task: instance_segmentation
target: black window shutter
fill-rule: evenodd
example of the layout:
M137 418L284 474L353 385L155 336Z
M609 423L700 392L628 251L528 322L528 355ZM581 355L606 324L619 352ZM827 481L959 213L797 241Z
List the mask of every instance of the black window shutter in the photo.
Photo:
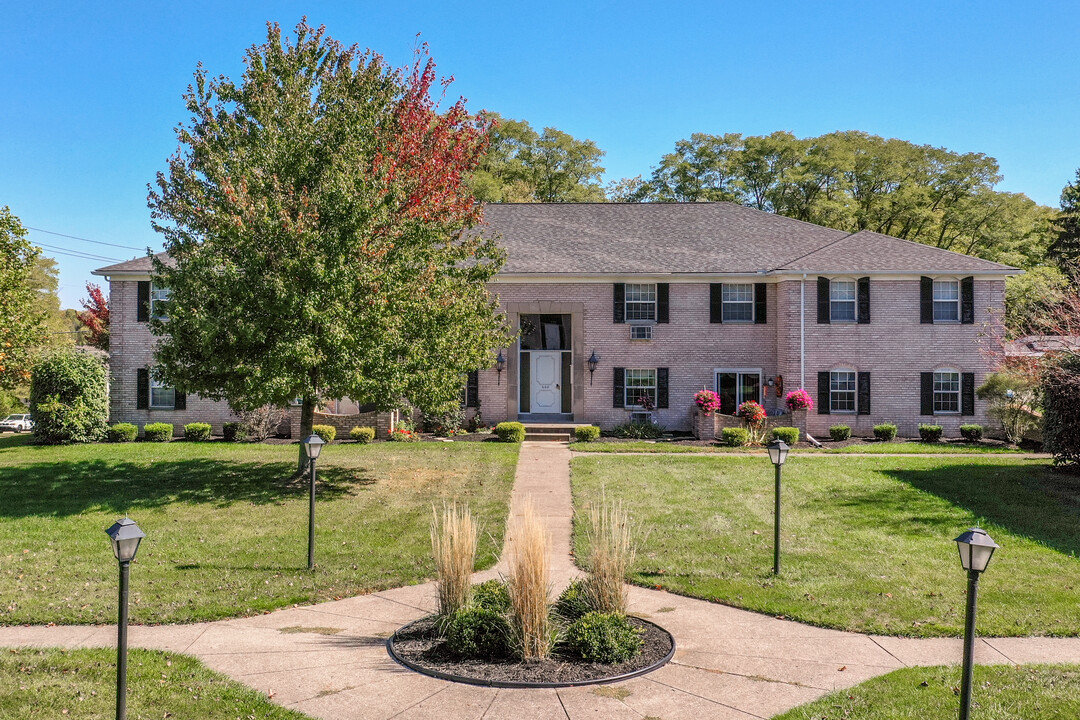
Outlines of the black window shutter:
M722 283L710 283L709 287L710 289L709 307L710 317L710 323L722 323Z
M621 367L617 367L613 369L613 408L621 408L625 407L625 369Z
M465 407L478 407L478 369L468 373L467 378L465 397Z
M147 322L149 318L150 290L150 281L139 281L137 284L137 322Z
M767 283L754 283L754 324L767 324Z
M663 368L657 368L657 408L664 409L669 408L669 369L665 367Z
M823 277L818 277L817 284L817 322L820 324L830 324L830 279Z
M625 284L621 283L615 283L614 286L613 318L613 322L618 324L625 323Z
M146 368L139 368L137 371L137 382L136 405L137 409L147 409L149 406L149 370Z
M871 414L871 372L857 372L857 414L864 415Z
M924 276L920 278L920 323L925 324L933 324L934 320L933 309L933 282L932 278Z
M818 372L818 402L817 404L818 414L830 414L830 373L826 371L822 372Z
M665 324L669 323L669 283L658 283L657 287L656 322Z
M933 415L934 411L933 372L922 372L920 375L921 388L920 386L920 415Z
M186 394L179 390L174 390L174 410L186 410Z
M859 324L868 324L871 322L870 309L870 277L864 277L857 280L857 315Z
M961 297L961 324L974 324L975 320L974 295L974 278L969 276L961 279L960 283Z
M961 373L961 415L968 416L975 414L975 390L974 373Z

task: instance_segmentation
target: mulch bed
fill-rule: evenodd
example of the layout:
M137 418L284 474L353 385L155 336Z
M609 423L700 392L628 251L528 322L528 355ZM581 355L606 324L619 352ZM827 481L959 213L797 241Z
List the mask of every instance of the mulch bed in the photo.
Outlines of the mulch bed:
M636 657L622 664L590 663L568 653L557 651L547 660L531 662L508 660L483 661L457 658L448 652L434 630L435 616L429 616L401 628L388 641L388 649L395 658L417 671L461 682L500 687L512 687L578 685L601 683L635 673L647 672L665 664L673 654L674 642L669 633L658 626L638 618L629 618L631 623L644 631L642 652Z

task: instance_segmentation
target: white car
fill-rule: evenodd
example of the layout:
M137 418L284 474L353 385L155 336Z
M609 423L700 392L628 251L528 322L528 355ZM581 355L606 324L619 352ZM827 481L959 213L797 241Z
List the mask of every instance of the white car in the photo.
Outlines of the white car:
M0 432L5 431L13 431L17 433L31 430L33 425L29 414L13 414L8 416L0 422Z

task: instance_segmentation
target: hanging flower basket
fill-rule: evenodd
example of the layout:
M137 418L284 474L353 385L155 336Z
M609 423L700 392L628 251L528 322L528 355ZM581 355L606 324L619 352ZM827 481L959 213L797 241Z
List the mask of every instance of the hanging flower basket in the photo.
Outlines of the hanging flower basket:
M785 398L785 405L790 411L803 410L811 410L813 407L813 401L809 394L805 389L800 388L788 393Z
M720 401L719 396L714 392L708 389L697 392L694 398L696 404L706 417L709 417L720 409Z

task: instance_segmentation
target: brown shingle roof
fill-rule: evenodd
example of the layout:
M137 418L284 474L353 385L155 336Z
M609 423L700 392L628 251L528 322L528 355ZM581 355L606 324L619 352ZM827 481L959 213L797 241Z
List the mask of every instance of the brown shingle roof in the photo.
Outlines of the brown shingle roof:
M92 274L99 275L142 274L146 274L150 273L152 265L148 256L143 256L112 265L96 269ZM167 263L171 261L167 253L162 252L155 255L156 258Z
M1007 266L970 256L870 231L861 231L842 238L810 253L778 265L777 269L817 272L927 272L931 271L950 272L991 272L1009 270Z

